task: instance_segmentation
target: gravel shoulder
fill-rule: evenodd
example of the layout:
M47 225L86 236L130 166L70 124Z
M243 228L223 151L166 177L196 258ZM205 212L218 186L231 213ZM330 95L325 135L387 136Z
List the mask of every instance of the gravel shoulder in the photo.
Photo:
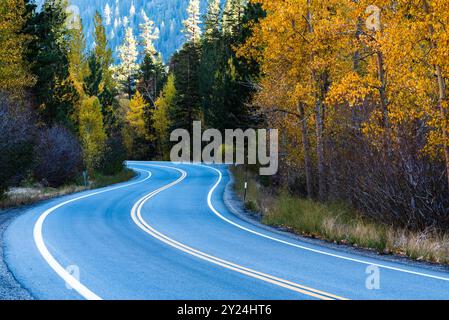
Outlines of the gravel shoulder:
M321 246L327 248L340 251L340 252L350 254L355 254L362 257L373 258L382 261L398 263L405 266L422 268L432 271L436 271L449 273L449 266L413 260L409 258L396 255L382 255L373 250L365 249L342 244L337 244L322 240L303 236L293 233L288 230L283 228L273 227L262 223L262 216L257 213L249 212L245 208L243 203L234 190L234 179L230 170L228 168L228 173L230 179L225 188L224 195L223 195L225 204L230 211L237 217L242 220L252 224L262 229L293 239L299 240L303 242Z
M33 298L29 292L21 286L21 284L16 280L5 262L4 255L4 235L5 231L12 221L17 217L24 212L23 208L19 208L15 209L4 210L0 211L0 300L33 300Z

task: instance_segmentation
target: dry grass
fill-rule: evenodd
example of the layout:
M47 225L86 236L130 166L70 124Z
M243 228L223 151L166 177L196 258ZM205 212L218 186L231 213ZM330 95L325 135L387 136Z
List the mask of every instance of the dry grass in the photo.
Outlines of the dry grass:
M53 198L90 189L100 188L105 186L130 180L135 175L133 171L127 169L113 176L106 176L99 174L95 174L92 181L90 182L88 187L80 185L68 185L57 188L51 188L39 186L38 185L26 187L12 188L7 192L4 198L0 200L0 209L11 208L26 205Z
M414 232L383 225L364 218L353 209L341 203L322 203L295 197L284 191L275 194L262 187L255 177L250 174L247 193L246 208L262 213L262 221L266 224L285 228L301 235L318 238L332 242L360 247L373 250L383 254L394 254L408 257L415 260L425 261L444 264L449 264L449 235L438 233L432 230L421 232ZM232 168L231 170L235 178L235 189L238 195L242 197L245 174L242 168Z
M426 231L418 233L404 230L395 230L391 228L388 231L387 239L388 239L387 247L389 251L395 253L407 256L413 259L445 264L449 264L449 236L446 234L438 234L432 231Z

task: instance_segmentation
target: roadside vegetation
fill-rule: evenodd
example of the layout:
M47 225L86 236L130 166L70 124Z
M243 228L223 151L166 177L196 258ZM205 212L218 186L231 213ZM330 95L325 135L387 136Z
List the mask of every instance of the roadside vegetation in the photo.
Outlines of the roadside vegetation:
M426 261L434 263L449 264L449 235L432 229L420 231L413 231L374 221L346 204L338 202L327 202L323 203L303 198L284 189L275 189L266 185L266 181L262 181L250 170L248 174L248 188L246 194L245 208L251 213L260 215L261 222L276 227L307 237L316 238L339 244L344 244L375 251L380 254L393 254L408 257L415 260ZM234 187L237 194L242 200L244 195L245 169L243 165L238 167L231 167L231 171L235 179Z
M105 187L114 184L128 181L135 176L134 170L124 169L123 170L113 175L106 175L96 172L93 177L89 179L87 186L85 185L82 177L71 183L57 188L51 187L47 187L38 182L26 181L22 182L19 186L10 188L0 200L0 209L3 209L32 204L39 201L87 190Z
M139 15L139 19L123 19L123 23L116 20L114 32L124 35L119 46L110 46L116 42L106 30L110 21L110 10L97 9L89 21L81 21L78 15L70 12L67 1L53 0L5 0L0 2L0 151L0 202L2 206L14 205L80 190L80 179L86 172L92 179L92 187L114 182L124 171L123 160L168 160L170 147L170 131L182 128L192 131L192 121L203 119L207 126L222 129L249 125L250 114L247 106L252 88L246 85L239 85L246 76L251 76L258 68L251 62L238 62L233 47L242 44L248 29L243 26L244 22L256 19L263 13L257 8L252 8L242 17L247 5L241 1L227 1L223 7L220 0L209 1L206 15L200 14L200 0L190 0L186 8L187 17L183 22L186 43L165 63L156 45L161 29L146 13L145 9L137 13L131 7L129 17ZM88 36L83 23L93 27ZM86 38L92 38L93 43L87 43Z

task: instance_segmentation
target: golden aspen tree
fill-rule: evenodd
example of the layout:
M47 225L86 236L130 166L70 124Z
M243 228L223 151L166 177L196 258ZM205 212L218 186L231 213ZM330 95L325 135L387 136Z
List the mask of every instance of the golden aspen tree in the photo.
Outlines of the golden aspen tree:
M440 219L446 206L446 181L440 182L447 176L449 186L449 142L447 85L449 70L449 2L445 0L328 0L251 0L263 6L266 16L252 25L252 34L238 50L238 57L254 59L260 65L261 75L253 101L270 125L281 129L282 172L288 178L282 180L290 187L294 179L305 178L305 184L294 184L321 199L342 199L351 203L372 217L383 221L423 227L445 222ZM300 175L290 174L302 170Z
M145 121L145 114L146 102L142 95L137 91L130 101L129 105L129 109L126 115L126 119L129 125L137 137L147 137L147 133Z
M371 141L380 149L385 147L387 152L391 152L396 140L400 126L408 121L413 121L421 118L428 102L426 93L430 84L430 77L424 66L418 62L424 59L425 52L417 37L416 19L405 1L397 1L381 0L383 1L374 1L378 4L374 8L369 1L358 1L353 19L360 17L368 19L379 10L379 26L374 29L368 29L369 24L363 28L359 36L353 39L353 46L358 54L363 55L362 62L363 66L358 66L358 70L346 73L339 77L334 77L333 83L327 96L328 103L334 103L346 104L352 107L360 104L368 100L379 107L372 112L371 121L365 124L364 132L371 136Z
M272 96L275 91L269 86L279 86L279 81L283 81L286 85L287 89L283 91L287 96L285 100L289 102L280 107L279 102L283 100L266 105L268 112L280 112L292 115L300 121L305 169L305 173L308 178L307 187L310 197L311 181L311 174L309 150L309 140L314 142L318 177L318 195L321 200L325 198L324 135L326 116L325 98L331 82L331 76L341 67L340 63L346 63L345 59L341 59L338 54L350 45L345 36L349 24L355 25L355 22L348 21L347 17L353 6L352 2L330 1L312 1L308 0L300 1L283 1L281 6L278 1L266 0L258 1L267 12L267 17L254 27L253 35L239 50L239 55L250 56L260 63L264 78L261 83L263 97L263 91L269 92ZM314 125L315 137L308 136L309 129L305 124ZM279 74L279 70L284 70L283 74Z
M435 89L438 93L436 113L439 113L432 124L437 127L437 132L430 136L429 144L434 145L441 146L445 158L446 170L446 174L449 187L449 141L448 110L449 106L447 90L447 80L449 76L449 55L448 51L449 43L449 34L447 29L449 26L449 2L442 0L438 0L432 1L422 0L422 8L424 11L428 37L431 51L427 56L431 58L429 62L435 70L436 82Z
M0 91L6 91L10 94L15 93L15 96L20 96L24 88L33 87L35 80L29 71L24 61L23 56L25 48L25 44L29 37L21 32L25 21L26 12L24 0L2 0L0 3Z
M155 103L155 108L151 110L153 123L153 126L156 132L158 143L160 149L159 151L163 159L168 159L169 154L169 150L168 146L167 141L169 141L169 125L170 127L169 113L170 109L174 107L174 100L176 96L175 79L173 75L174 74L170 74L164 87L164 88Z

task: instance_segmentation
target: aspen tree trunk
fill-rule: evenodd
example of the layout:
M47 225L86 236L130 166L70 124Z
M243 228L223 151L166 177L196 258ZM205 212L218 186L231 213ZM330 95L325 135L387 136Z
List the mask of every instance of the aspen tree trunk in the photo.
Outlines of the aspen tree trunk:
M300 117L301 127L302 139L304 158L304 162L306 181L307 191L307 195L310 200L313 196L312 181L311 159L310 157L310 147L308 135L307 121L306 120L304 105L300 102L298 105L298 110Z
M447 178L449 187L449 144L447 128L447 113L444 106L444 102L447 101L447 96L446 85L441 66L437 65L433 67L435 67L435 71L437 79L438 89L438 107L440 114L441 120L443 125L442 129L443 145L443 149L445 157L446 173ZM431 47L432 49L436 49L437 45L432 38L434 33L434 29L432 25L429 25L429 31ZM424 10L426 14L430 14L430 9L427 1L425 0L423 2Z
M357 74L361 74L360 62L361 60L361 55L359 50L357 50L354 52L353 59L353 69ZM357 20L357 29L355 35L355 36L358 42L360 39L360 35L362 34L363 30L363 22L362 18L358 17Z
M388 105L388 101L386 95L386 83L384 65L383 56L381 52L377 52L377 58L378 78L379 82L380 80L381 85L379 89L381 108L383 115L383 125L384 127L387 131L388 133L389 128L389 124ZM389 137L387 137L387 140L389 140Z
M388 101L386 93L386 89L387 85L385 75L384 63L383 56L382 52L378 51L377 54L377 59L378 79L382 85L378 89L380 97L381 110L383 119L382 118L383 123L382 124L385 131L384 143L386 152L387 160L387 167L389 167L392 154L391 139L390 122L389 120Z
M316 116L316 142L317 158L318 180L318 197L322 202L325 198L325 182L324 161L324 157L323 134L323 117L324 107L322 103L321 99L319 99L316 104L316 108L315 112Z
M324 157L323 134L323 123L324 106L321 97L321 92L316 93L317 101L315 106L316 126L316 146L317 160L318 182L318 199L322 201L325 199L325 186ZM307 16L308 31L312 34L314 31L312 20L311 4L311 0L307 0L308 7ZM322 91L319 82L319 78L313 71L312 79L317 82L317 90Z
M355 136L360 134L360 122L357 117L357 110L361 107L358 105L354 105L356 106L352 106L351 115L351 121L352 125L351 126L353 133ZM354 203L353 189L355 191L358 184L356 174L349 174L350 186L350 190L345 190L346 197L350 199L351 203ZM353 71L359 75L362 75L361 60L361 54L359 50L355 50L353 57ZM363 26L364 22L362 18L358 16L357 21L357 28L355 34L355 38L360 42L360 37L363 32ZM348 171L349 172L353 169L350 167ZM347 163L351 163L350 161Z
M439 91L439 96L438 107L440 112L440 116L443 124L442 130L443 144L443 148L445 157L446 169L446 173L449 187L449 144L447 128L447 114L444 106L444 102L447 101L447 97L445 80L442 74L441 66L437 66L436 69Z
M385 74L384 60L383 55L381 51L376 51L377 61L377 73L378 79L380 83L380 87L378 89L380 97L380 101L382 116L383 117L382 122L383 127L385 131L384 143L387 154L388 160L391 156L390 125L388 107L388 101L386 93L387 85ZM382 32L382 28L379 29L374 32Z

